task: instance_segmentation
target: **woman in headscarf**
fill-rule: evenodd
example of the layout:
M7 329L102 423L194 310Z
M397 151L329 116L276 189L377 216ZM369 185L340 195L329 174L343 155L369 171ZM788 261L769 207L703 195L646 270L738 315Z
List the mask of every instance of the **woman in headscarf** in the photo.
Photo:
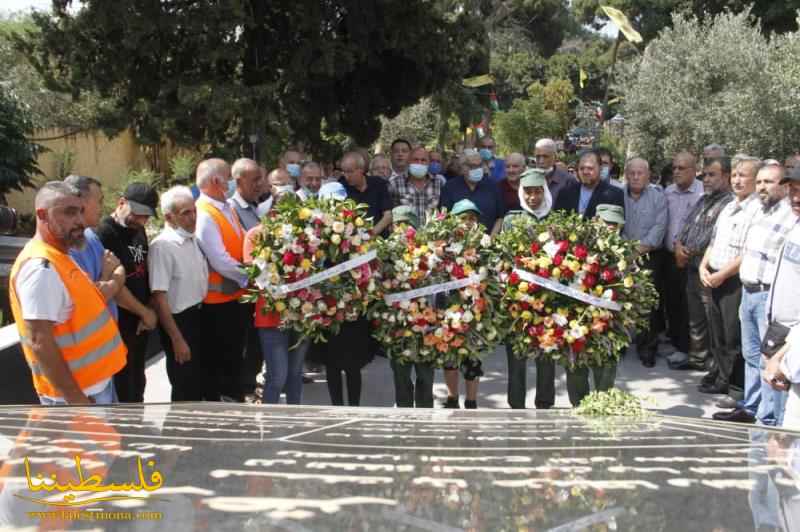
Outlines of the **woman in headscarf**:
M519 197L522 210L512 211L507 214L503 221L502 231L509 229L514 219L521 216L531 216L540 221L549 214L552 208L553 200L547 185L544 170L534 168L526 171L520 176ZM509 406L513 409L524 409L527 392L527 358L521 359L514 355L510 343L506 343L506 347L508 366L508 379L507 398ZM548 409L554 405L555 397L555 362L548 360L540 359L536 359L536 390L535 405L537 409Z

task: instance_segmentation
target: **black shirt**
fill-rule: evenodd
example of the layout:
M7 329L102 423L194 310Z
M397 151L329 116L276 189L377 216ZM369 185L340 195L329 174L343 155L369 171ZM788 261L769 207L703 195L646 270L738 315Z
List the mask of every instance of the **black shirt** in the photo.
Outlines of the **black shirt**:
M345 178L340 179L340 183L345 187L348 197L359 203L367 204L368 208L368 216L373 218L373 224L377 224L382 218L385 211L391 211L393 207L386 180L375 176L365 176L367 187L363 192L349 185Z
M147 264L148 246L147 236L144 230L123 227L109 215L102 219L95 232L105 248L113 252L124 267L126 272L126 281L125 285L140 302L146 305L150 297L150 291Z

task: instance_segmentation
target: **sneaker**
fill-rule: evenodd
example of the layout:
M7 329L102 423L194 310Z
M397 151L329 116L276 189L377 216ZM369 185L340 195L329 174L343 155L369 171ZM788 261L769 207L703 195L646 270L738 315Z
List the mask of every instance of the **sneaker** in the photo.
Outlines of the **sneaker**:
M475 400L465 400L464 407L466 409L477 409L477 401Z
M674 364L678 365L683 363L688 362L689 358L687 354L680 351L674 351L671 355L667 356L667 359L670 364Z
M458 409L460 408L459 399L455 397L450 397L448 396L447 400L443 403L443 407L447 409Z

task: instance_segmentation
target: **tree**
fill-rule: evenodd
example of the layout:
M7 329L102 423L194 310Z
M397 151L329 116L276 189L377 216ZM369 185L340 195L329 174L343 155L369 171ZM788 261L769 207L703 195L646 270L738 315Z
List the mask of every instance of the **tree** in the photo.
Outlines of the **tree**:
M782 157L798 148L800 126L794 118L800 114L800 34L794 32L770 40L751 24L747 11L737 15L725 14L703 20L678 15L673 18L672 26L650 43L642 57L628 63L621 72L620 89L623 95L623 113L626 119L625 132L633 151L654 161L668 160L677 150L689 148L697 151L713 141L725 145L730 153L743 152L763 157Z
M536 140L543 137L557 137L561 129L559 117L554 111L546 109L545 91L544 86L537 82L529 86L528 97L515 100L510 110L496 113L494 120L494 133L497 140L506 152L512 152L531 153Z
M795 32L798 28L796 17L800 4L800 0L777 1L771 0L593 0L573 0L572 5L573 11L580 22L593 25L598 28L608 21L599 6L604 5L618 8L624 12L641 33L646 42L655 38L661 30L672 25L672 14L681 14L702 19L715 16L725 12L740 13L749 11L757 18L767 33Z
M131 126L142 143L157 143L166 137L183 146L207 145L238 154L250 133L271 139L284 134L313 148L327 134L344 133L360 144L368 144L379 135L379 115L394 116L404 107L466 75L472 54L481 53L478 43L484 28L467 13L443 14L426 1L294 0L224 0L219 2L85 1L75 13L67 10L71 0L54 0L54 13L33 16L40 34L29 32L18 43L52 87L76 94L89 90L114 99L114 105L100 115L100 124L110 133Z
M440 115L430 98L425 98L415 105L406 108L393 119L382 118L382 127L379 141L386 150L396 138L404 138L413 143L429 146L437 144L439 131L441 130Z
M5 195L12 190L22 191L24 187L34 187L33 176L40 173L36 160L40 148L25 137L32 132L32 125L24 110L12 95L0 85L0 196L5 204Z

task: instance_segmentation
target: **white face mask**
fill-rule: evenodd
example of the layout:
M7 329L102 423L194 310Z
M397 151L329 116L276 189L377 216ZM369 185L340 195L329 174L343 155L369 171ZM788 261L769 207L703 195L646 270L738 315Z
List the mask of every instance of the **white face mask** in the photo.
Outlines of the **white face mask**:
M422 178L426 176L428 172L428 165L422 164L412 163L414 164L409 165L409 173L414 177L418 178Z
M194 233L188 231L182 228L183 227L176 226L174 229L177 234L182 237L186 239L194 237Z
M474 168L476 169L471 169L468 175L468 179L472 182L478 183L483 179L484 173L483 168Z
M283 185L277 186L274 187L275 191L274 195L280 195L289 192L294 192L294 188L292 185L288 184L287 185Z

